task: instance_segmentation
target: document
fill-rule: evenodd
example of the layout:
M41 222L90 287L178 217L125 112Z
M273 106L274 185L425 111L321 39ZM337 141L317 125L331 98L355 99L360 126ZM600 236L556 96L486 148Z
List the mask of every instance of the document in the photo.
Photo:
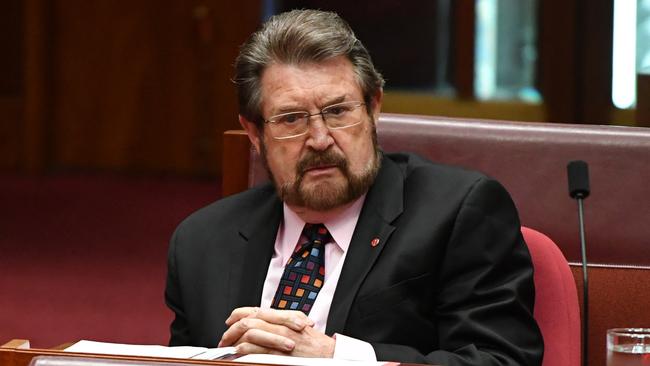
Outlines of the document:
M63 350L67 352L134 356L170 358L177 358L210 360L227 359L231 361L247 363L268 364L296 366L386 366L393 365L396 363L353 361L324 358L310 358L260 354L243 355L235 358L235 347L207 348L201 347L181 346L171 347L156 345L140 345L111 343L82 340Z

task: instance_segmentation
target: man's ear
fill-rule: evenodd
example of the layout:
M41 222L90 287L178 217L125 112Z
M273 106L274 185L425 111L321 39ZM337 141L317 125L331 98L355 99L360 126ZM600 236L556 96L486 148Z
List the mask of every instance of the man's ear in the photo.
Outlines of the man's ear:
M372 105L373 120L377 123L381 109L382 102L383 98L383 89L380 88L372 99L371 101Z
M240 114L239 117L239 121L242 127L246 132L251 142L255 148L257 152L261 152L260 147L260 140L262 137L255 123L248 120Z

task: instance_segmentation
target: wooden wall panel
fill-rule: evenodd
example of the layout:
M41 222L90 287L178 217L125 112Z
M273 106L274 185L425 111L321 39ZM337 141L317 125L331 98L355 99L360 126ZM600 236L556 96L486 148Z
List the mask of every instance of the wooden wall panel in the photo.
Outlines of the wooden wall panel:
M578 89L577 107L579 123L600 124L608 124L613 122L609 112L614 108L611 95L613 34L613 1L585 1L579 2L579 17L576 23L579 35L577 52L579 63L577 85Z
M642 127L650 127L650 74L637 74L637 96L636 125Z
M569 1L559 0L539 1L540 46L539 53L539 85L548 110L548 120L552 122L600 124L610 124L612 120L609 112L612 108L611 95L611 83L613 8L613 0L594 2L578 0Z
M566 123L579 123L577 116L577 99L576 74L579 68L575 47L578 36L575 28L579 10L576 1L552 0L539 1L539 42L538 85L548 112L546 121Z
M231 83L233 61L239 46L259 23L259 6L227 2L208 1L147 0L137 1L102 1L69 0L55 2L53 7L52 112L53 137L52 162L54 169L97 169L121 171L175 173L199 175L214 175L220 173L221 151L221 132L237 127L237 111L234 87Z
M18 169L20 162L20 140L22 129L21 125L22 115L22 99L18 98L12 98L0 97L0 171L12 171Z
M22 6L20 0L5 0L0 5L0 55L0 102L0 170L16 169L19 161L19 146L22 99L22 70L23 66L22 47Z
M21 137L22 147L20 154L19 170L29 172L33 174L44 172L49 165L51 154L52 137L51 128L51 81L52 77L51 66L52 34L52 0L24 0L24 86L23 115Z
M455 21L453 30L454 36L452 41L453 47L452 58L452 62L454 70L454 85L456 89L456 94L459 99L466 100L474 100L474 62L475 56L474 52L475 46L475 1L469 0L458 0L453 2L453 17Z
M21 93L22 87L22 23L22 16L23 10L21 0L4 0L0 5L0 49L2 52L2 57L0 57L0 97L16 97Z

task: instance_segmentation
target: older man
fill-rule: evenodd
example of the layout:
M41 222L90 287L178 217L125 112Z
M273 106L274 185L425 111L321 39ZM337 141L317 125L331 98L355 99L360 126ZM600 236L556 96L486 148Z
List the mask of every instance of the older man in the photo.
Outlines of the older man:
M383 79L375 69L366 50L344 21L332 13L301 9L273 17L243 45L236 62L241 124L265 163L273 182L221 200L194 213L179 225L171 241L166 301L176 315L171 327L171 345L236 346L239 353L263 353L370 360L384 360L453 365L539 365L544 347L533 315L534 292L531 259L521 236L518 217L511 199L500 184L478 173L432 163L412 154L384 154L377 145L375 124L381 107Z

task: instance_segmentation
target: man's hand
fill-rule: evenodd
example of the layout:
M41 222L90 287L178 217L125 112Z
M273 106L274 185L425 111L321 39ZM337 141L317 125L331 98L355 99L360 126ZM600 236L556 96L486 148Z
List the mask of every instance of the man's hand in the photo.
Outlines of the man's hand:
M229 328L223 335L218 347L236 346L237 352L242 354L259 353L268 353L307 357L316 357L331 358L334 352L335 340L311 327L315 324L305 314L299 311L254 308L249 307L235 309L226 321Z

